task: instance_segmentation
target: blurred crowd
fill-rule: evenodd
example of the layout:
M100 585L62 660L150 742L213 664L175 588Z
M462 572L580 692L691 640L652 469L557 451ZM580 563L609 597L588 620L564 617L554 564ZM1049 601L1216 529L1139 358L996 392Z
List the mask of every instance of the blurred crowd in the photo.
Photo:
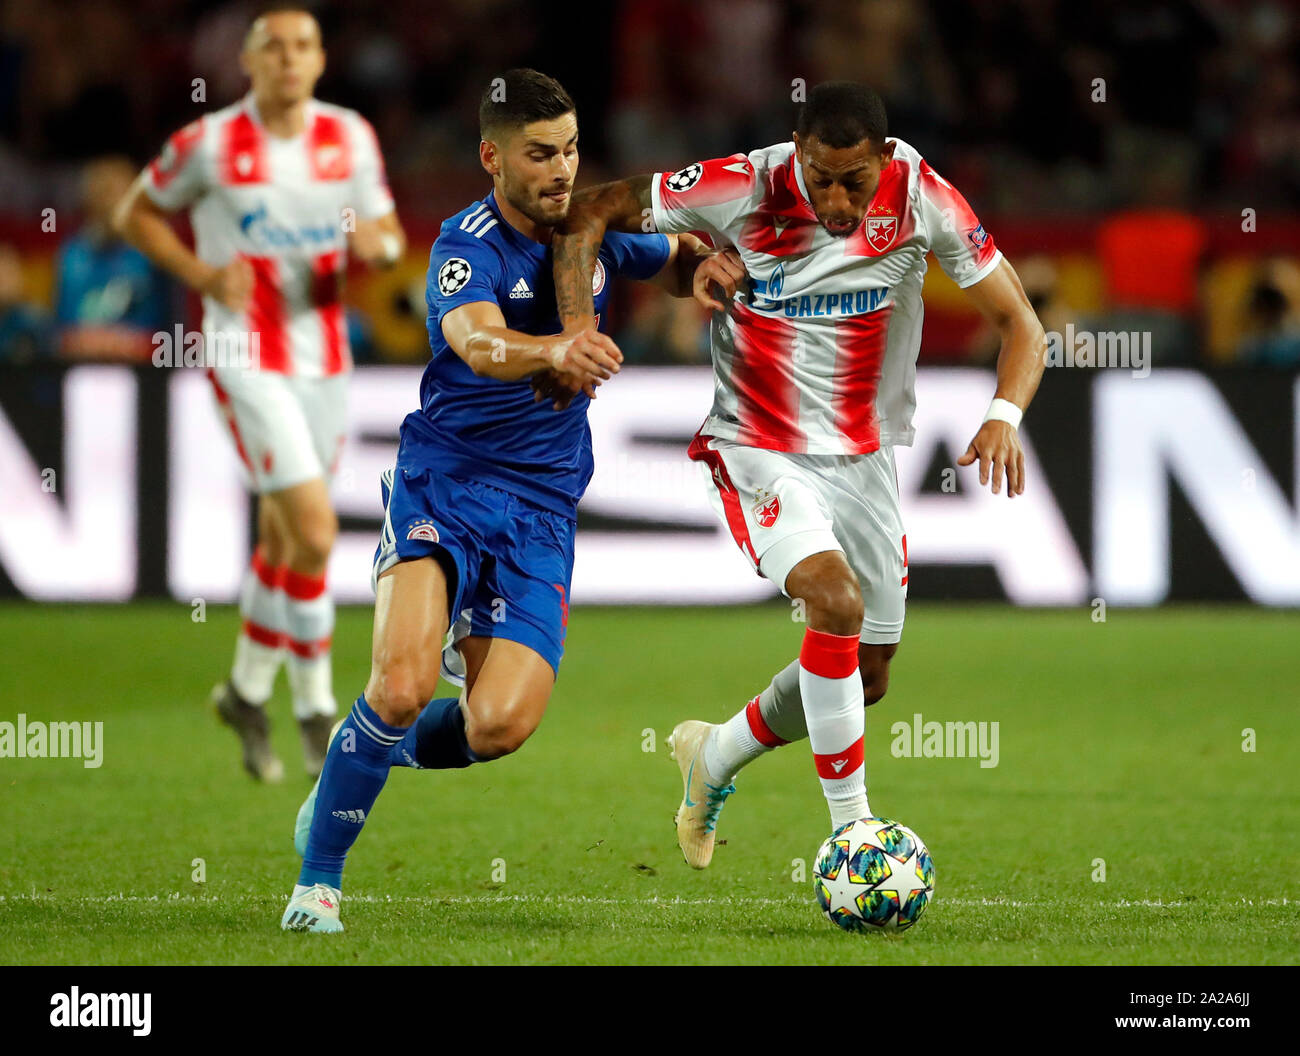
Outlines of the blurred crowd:
M628 0L576 7L510 0L338 0L309 4L323 25L328 67L317 94L363 112L377 128L407 230L433 236L440 220L486 189L475 151L477 95L494 74L512 65L534 65L558 77L580 103L584 181L666 167L788 139L799 87L834 78L866 79L886 98L892 132L911 142L970 198L996 237L998 219L1015 218L1020 235L1014 258L1037 305L1054 320L1136 321L1162 335L1168 362L1230 361L1300 366L1300 257L1272 248L1217 272L1214 293L1206 294L1212 223L1247 209L1300 224L1300 7L1292 0L821 0ZM194 306L135 252L115 241L105 221L112 202L173 129L240 96L246 87L235 56L258 4L237 0L7 0L0 8L0 362L54 357L131 359ZM625 296L619 338L634 361L698 362L708 358L702 318L694 305ZM354 312L361 357L419 359L424 242L413 245L409 282L372 300L406 316L404 327ZM1078 276L1049 234L1064 219L1082 231L1097 289L1080 303ZM974 325L925 350L951 359L988 359L988 334ZM1033 252L1036 228L1057 248ZM1206 323L1212 296L1219 322ZM41 227L49 209L59 222Z

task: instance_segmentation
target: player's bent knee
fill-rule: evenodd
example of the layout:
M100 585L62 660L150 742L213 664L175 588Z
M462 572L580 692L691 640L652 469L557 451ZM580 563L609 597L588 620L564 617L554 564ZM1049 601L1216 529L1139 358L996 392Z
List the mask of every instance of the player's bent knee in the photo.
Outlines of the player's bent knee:
M301 567L323 567L327 564L337 536L337 520L331 512L329 515L312 518L308 524L295 525L292 534L293 562Z
M422 675L409 665L399 664L373 669L366 691L367 703L387 725L405 728L413 724L436 690L437 676L436 670L432 676Z
M502 723L480 725L467 732L467 743L480 761L494 760L516 752L530 736L533 730L521 724Z
M879 672L863 672L862 676L865 706L870 706L880 701L887 693L889 680L887 668Z
M840 635L856 634L861 630L863 615L863 602L857 584L850 579L837 579L829 582L820 583L810 590L805 598L809 623L817 629Z
M517 707L484 708L480 699L474 702L466 732L467 740L471 749L480 760L495 759L516 752L536 730L538 723L529 709Z

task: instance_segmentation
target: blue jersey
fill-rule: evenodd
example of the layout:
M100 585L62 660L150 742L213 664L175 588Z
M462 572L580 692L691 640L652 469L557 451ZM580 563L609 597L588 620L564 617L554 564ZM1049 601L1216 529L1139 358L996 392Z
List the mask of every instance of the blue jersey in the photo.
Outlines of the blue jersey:
M446 343L441 327L443 315L468 303L488 301L498 304L509 329L540 336L557 334L561 329L554 293L551 250L520 233L503 218L492 194L444 222L432 249L427 281L427 324L432 355L421 382L421 410L408 416L404 427L418 433L422 446L431 449L439 470L486 482L553 511L573 517L594 469L587 415L589 399L580 393L565 410L555 411L549 401L536 402L529 381L506 382L476 375ZM667 260L670 246L663 235L633 235L610 232L602 243L592 284L599 329L604 331L612 277L618 274L644 280L660 272Z

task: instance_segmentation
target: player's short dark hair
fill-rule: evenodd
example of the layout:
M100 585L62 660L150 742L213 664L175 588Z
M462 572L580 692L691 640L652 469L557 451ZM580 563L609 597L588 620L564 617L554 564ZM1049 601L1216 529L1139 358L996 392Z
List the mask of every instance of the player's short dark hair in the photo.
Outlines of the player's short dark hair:
M256 24L269 16L283 14L306 14L320 25L319 19L315 11L306 3L279 2L264 4L258 7L250 20L245 35L245 48Z
M831 81L821 83L812 88L800 109L796 129L801 140L814 137L833 149L844 149L868 139L874 145L883 147L887 133L887 117L883 101L873 89L862 83L850 81Z
M553 78L531 68L518 68L509 70L492 80L482 94L479 110L480 136L484 139L490 139L504 131L515 129L535 121L554 119L576 111L576 106L566 90Z

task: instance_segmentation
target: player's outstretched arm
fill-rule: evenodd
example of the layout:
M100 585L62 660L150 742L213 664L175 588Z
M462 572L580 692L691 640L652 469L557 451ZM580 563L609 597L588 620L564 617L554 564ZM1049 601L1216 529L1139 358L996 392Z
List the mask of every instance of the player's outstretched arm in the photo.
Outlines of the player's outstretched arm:
M592 284L599 250L607 230L637 233L653 233L651 193L652 176L648 174L585 189L575 193L565 221L556 231L552 242L555 291L559 318L565 330L593 327L595 318Z
M594 397L594 388L619 371L623 356L613 341L593 328L546 336L528 334L508 328L499 306L488 300L463 305L447 313L441 320L442 332L452 350L464 360L475 374L503 381L518 381L544 370L555 371L563 381Z
M1045 366L1045 333L1030 304L1016 273L1005 258L987 277L965 289L979 310L997 329L1002 340L997 365L997 389L989 413L965 452L958 460L958 465L967 466L979 460L981 485L987 484L992 474L992 491L998 494L1005 469L1008 497L1023 493L1025 484L1023 452L1017 434L1020 415L1027 409L1038 388Z
M156 205L144 191L145 178L142 174L115 208L111 221L114 231L156 264L202 295L213 297L235 312L245 310L253 285L253 272L247 261L237 257L221 268L201 260L186 246L173 229L169 214Z

